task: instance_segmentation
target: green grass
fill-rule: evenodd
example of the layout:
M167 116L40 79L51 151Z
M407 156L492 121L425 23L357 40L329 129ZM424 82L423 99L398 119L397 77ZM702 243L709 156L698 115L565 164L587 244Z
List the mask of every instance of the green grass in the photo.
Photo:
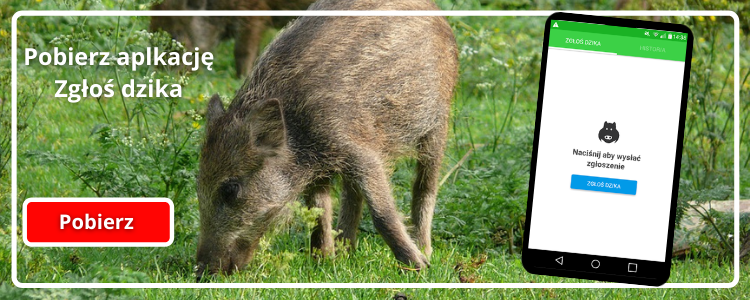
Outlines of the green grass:
M309 255L308 228L299 216L263 240L262 247L248 267L234 276L215 278L214 282L489 282L510 283L543 282L594 282L528 274L521 265L520 259L537 88L544 18L518 17L489 18L463 17L450 19L461 51L461 76L453 106L451 128L443 173L448 175L440 191L433 232L434 250L430 268L420 273L401 269L365 214L356 252L339 252L335 258L315 259ZM41 157L51 153L83 164L72 165L74 171L97 165L97 161L113 158L113 151L123 151L124 160L116 160L115 173L157 176L156 172L136 173L143 164L140 151L160 151L171 150L149 142L136 148L117 144L104 151L97 128L102 124L126 129L135 136L162 133L166 121L175 127L163 131L174 135L171 144L198 126L184 151L196 158L204 121L193 121L187 111L204 111L208 97L215 93L230 99L243 81L233 78L232 42L223 42L215 52L214 72L201 71L188 75L190 82L184 86L183 95L171 108L165 99L85 99L75 104L53 97L55 86L49 84L53 78L88 79L92 83L115 77L113 69L22 67L19 79L19 200L35 197L91 197L97 195L79 180L60 157ZM194 282L193 270L198 224L197 200L192 183L178 196L172 191L163 191L158 178L145 178L145 187L174 199L177 211L174 244L165 248L30 248L19 242L19 279L23 282ZM282 290L246 289L125 289L17 290L6 283L0 286L0 299L36 298L163 299L186 298L230 299L235 298L277 298L390 299L399 291L412 298L678 298L740 298L750 293L750 284L745 277L735 289L620 289L608 290L586 289L403 289L296 289ZM731 187L730 173L732 134L717 134L714 124L724 124L731 116L731 94L721 86L726 81L731 92L732 78L698 73L691 83L691 95L702 101L690 101L689 112L696 112L688 141L691 155L683 161L685 188L691 197L701 200L725 198L724 187ZM81 48L113 47L136 49L148 43L131 38L147 25L147 18L37 18L21 24L21 47L49 48L48 42L57 35L89 31L92 39L78 44ZM693 259L674 261L670 282L731 282L733 273L731 258L715 248L715 237L706 233L695 240L698 251ZM731 26L720 22L681 20L690 23L704 40L698 42L694 56L700 69L710 68L720 75L730 74L731 51L723 51L731 36ZM398 162L392 181L397 204L404 213L408 211L414 162L407 159ZM503 0L482 7L478 1L438 2L443 8L466 9L550 8ZM10 246L10 203L4 200L0 209L0 244ZM143 69L135 73L119 70L122 81L145 76L177 76L174 70ZM0 283L10 277L10 247L0 248ZM609 9L613 4L605 1L574 1L564 8ZM66 5L44 1L39 9L71 9ZM112 188L104 196L140 196ZM7 171L0 188L5 196L9 191ZM451 175L446 173L471 151L467 159ZM184 168L193 173L198 169L194 162L187 161ZM119 40L105 29L122 28ZM114 3L102 1L104 8L116 7ZM137 9L137 5L127 2L124 8ZM136 104L144 108L134 115ZM128 114L141 118L128 121ZM268 32L266 44L275 31ZM702 167L706 161L715 165Z
M546 288L522 289L224 289L54 289L14 289L6 285L0 285L0 299L38 299L43 298L92 299L130 299L135 298L158 299L290 299L391 299L400 292L410 299L431 299L435 298L446 299L517 299L559 298L566 299L627 299L631 298L664 299L735 299L744 298L750 291L750 281L746 275L735 288L729 289L553 289ZM717 273L727 270L717 265L692 262L688 263L677 262L672 270L672 278L679 277L691 282L710 282L721 277L715 277ZM478 269L498 268L504 274L503 278L515 277L523 282L583 282L585 281L527 275L516 260L506 260L494 261L490 260ZM380 273L399 273L392 268L369 270ZM319 270L316 266L304 265L299 267L312 268L317 273L326 268L327 263L323 263ZM432 267L425 276L431 277L433 273L452 273L448 271L435 271ZM742 269L745 275L749 270L746 264ZM403 279L414 275L398 274ZM361 270L363 265L356 265L356 269ZM475 273L483 273L480 269Z
M359 241L358 249L353 253L341 252L334 258L317 259L307 254L306 240L301 234L295 237L287 235L276 236L254 259L243 271L231 276L215 277L212 282L238 282L293 283L316 282L424 283L435 282L439 283L480 282L490 283L571 282L590 282L594 281L532 275L526 272L521 265L520 256L500 255L472 255L464 251L462 246L457 244L443 244L436 248L431 259L431 268L421 272L405 270L398 265L387 246L376 234L365 234ZM195 282L192 264L194 241L180 239L168 248L47 248L42 251L29 251L20 245L19 268L21 282ZM730 262L720 263L708 260L675 260L669 282L683 283L728 282L732 281L732 267Z

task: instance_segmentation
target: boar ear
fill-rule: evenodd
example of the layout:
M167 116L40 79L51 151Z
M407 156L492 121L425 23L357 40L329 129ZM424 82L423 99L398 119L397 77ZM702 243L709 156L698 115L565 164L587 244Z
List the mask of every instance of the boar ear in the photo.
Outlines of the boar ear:
M612 128L615 129L616 129L616 122L613 122L612 124Z
M254 137L254 143L258 150L273 155L275 151L286 144L286 134L285 123L282 111L281 102L277 99L268 99L255 104L253 111L249 116L250 118L249 123L252 127L252 133Z
M207 113L206 112L207 123L211 123L217 119L226 112L218 94L214 94L211 98L208 104Z

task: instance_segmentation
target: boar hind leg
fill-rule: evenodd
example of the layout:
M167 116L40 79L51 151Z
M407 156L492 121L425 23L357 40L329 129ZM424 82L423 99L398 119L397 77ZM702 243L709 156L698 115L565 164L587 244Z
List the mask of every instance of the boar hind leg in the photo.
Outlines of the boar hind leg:
M358 159L351 164L357 168L353 174L349 174L368 204L373 221L374 226L391 249L397 260L413 266L418 269L428 266L428 260L419 250L409 236L393 199L386 168L378 155L368 155L363 151L358 153Z
M240 28L235 41L234 54L235 60L236 74L237 78L247 75L251 72L254 63L259 51L259 47L262 36L270 17L256 16L243 19L243 24Z
M308 187L305 193L305 200L309 208L318 208L322 209L322 213L311 235L311 250L315 255L317 250L323 256L332 256L334 253L334 247L332 227L332 208L330 192L330 179L321 179Z
M443 155L445 143L445 131L437 129L420 139L417 149L418 154L417 161L416 176L412 191L411 214L411 219L414 226L414 236L418 246L428 258L432 253L431 242L431 228L438 187L438 181Z
M341 205L337 229L342 232L337 236L337 240L343 241L346 244L348 244L350 250L354 250L356 247L356 238L362 214L362 207L364 199L353 182L347 178L343 178L343 185L341 201Z

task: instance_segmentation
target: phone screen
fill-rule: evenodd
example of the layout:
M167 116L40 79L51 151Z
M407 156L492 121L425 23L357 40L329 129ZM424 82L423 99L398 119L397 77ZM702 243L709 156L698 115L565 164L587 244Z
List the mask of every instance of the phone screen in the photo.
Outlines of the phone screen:
M540 91L537 125L530 192L526 246L524 252L536 253L534 262L524 261L542 268L548 268L589 274L583 276L574 274L568 277L599 279L596 274L611 275L603 278L611 281L632 282L625 277L631 277L638 281L659 281L668 277L676 192L679 175L679 159L681 148L690 54L687 48L693 37L689 32L671 31L639 26L653 22L639 22L637 27L619 26L567 20L556 20L554 14L549 21L546 60Z

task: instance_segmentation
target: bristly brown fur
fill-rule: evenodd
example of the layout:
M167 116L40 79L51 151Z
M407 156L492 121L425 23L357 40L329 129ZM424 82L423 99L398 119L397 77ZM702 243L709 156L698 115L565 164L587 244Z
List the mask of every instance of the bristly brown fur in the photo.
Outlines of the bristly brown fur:
M457 49L451 28L444 17L301 17L288 25L265 50L251 74L226 111L216 95L209 103L205 143L201 151L198 194L200 204L201 232L198 250L198 275L222 271L228 273L245 265L269 225L286 204L302 196L310 207L320 207L323 212L313 233L312 244L323 255L334 254L333 222L330 192L333 176L341 175L343 192L337 228L342 233L338 236L354 248L363 206L367 204L375 226L398 260L419 269L427 266L431 250L431 225L438 186L439 172L445 146L452 94L457 78ZM396 157L416 153L417 164L410 218L414 227L412 240L396 207L390 185L390 166ZM429 0L321 0L310 6L311 10L432 10L438 8Z
M193 51L196 46L202 51L211 51L223 39L234 37L235 41L234 53L237 78L249 74L257 57L263 32L268 26L281 27L292 18L284 17L252 16L237 17L171 16L151 16L150 30L154 32L160 29L166 31L176 40L183 43L187 51ZM152 10L303 10L315 1L312 0L182 0L166 0L153 6Z

